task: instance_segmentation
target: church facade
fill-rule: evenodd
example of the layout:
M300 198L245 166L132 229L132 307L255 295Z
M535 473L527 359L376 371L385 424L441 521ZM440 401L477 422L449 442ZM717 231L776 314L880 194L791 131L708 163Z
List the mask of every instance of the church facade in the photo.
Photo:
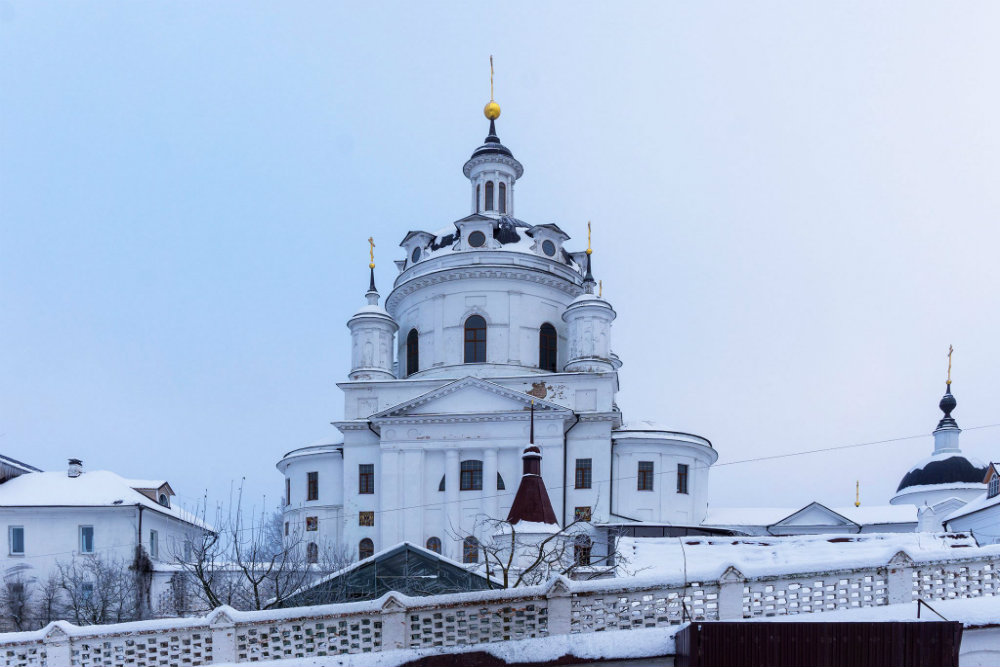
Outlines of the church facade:
M638 521L697 527L706 518L708 473L718 456L708 439L644 422L626 423L616 400L621 362L612 350L612 324L617 314L593 277L591 248L569 247L570 236L554 224L531 224L516 216L514 192L524 168L495 133L499 107L493 101L485 108L490 133L462 167L469 184L467 215L437 231L412 230L403 235L395 280L381 305L372 260L367 301L347 322L351 335L351 373L343 383L344 419L335 423L343 437L288 452L277 465L285 477L285 534L303 540L311 558L333 546L361 558L406 540L467 563L480 559L478 545L492 537L483 519L503 519L508 515L522 472L522 454L529 438L529 411L534 413L534 442L541 452L541 472L560 526L579 520L596 525Z

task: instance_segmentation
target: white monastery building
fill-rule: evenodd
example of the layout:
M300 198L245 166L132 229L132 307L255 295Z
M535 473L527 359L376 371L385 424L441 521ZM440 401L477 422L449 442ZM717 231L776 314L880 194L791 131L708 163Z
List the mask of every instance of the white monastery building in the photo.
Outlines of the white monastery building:
M514 191L525 169L495 133L500 108L492 99L485 109L490 133L462 167L469 182L468 215L437 231L411 230L402 237L403 258L395 262L399 274L381 306L372 257L367 302L347 322L351 335L351 369L348 380L338 384L344 395L344 419L334 423L343 436L291 451L276 464L285 477L285 535L304 542L311 558L333 546L362 558L406 540L467 563L480 562L479 544L493 536L484 520L507 518L522 474L522 454L529 437L529 407L534 404L534 445L541 455L540 472L560 527L582 518L596 534L651 538L695 534L778 535L939 531L974 498L993 509L953 523L998 523L996 502L985 503L987 466L961 454L950 378L939 408L945 413L934 432L934 453L906 472L890 505L830 509L816 502L801 508L711 508L707 496L709 469L719 457L708 439L647 421L625 421L616 400L621 362L612 349L612 325L617 315L594 279L590 243L584 252L567 247L570 237L555 224L531 224L516 216Z
M706 517L708 469L718 457L709 440L647 422L625 423L616 401L621 362L612 350L613 306L602 295L591 269L591 251L568 248L569 236L555 224L531 224L516 216L514 192L525 169L495 133L499 107L493 100L485 108L490 133L462 167L469 181L468 214L437 231L411 230L402 237L404 258L395 262L399 274L381 306L372 263L367 302L348 322L352 341L350 376L338 385L344 394L344 420L335 423L344 439L290 451L277 465L286 478L286 533L305 536L311 554L339 542L362 557L405 540L471 563L478 559L478 544L489 537L480 519L507 517L522 473L522 455L529 438L529 408L534 401L535 445L541 450L541 470L560 526L582 516L597 524L632 520L698 526Z

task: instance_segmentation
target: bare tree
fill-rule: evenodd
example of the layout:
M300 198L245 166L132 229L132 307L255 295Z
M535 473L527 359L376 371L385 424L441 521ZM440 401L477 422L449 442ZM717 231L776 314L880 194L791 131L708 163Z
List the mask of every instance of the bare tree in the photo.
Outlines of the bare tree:
M617 550L617 538L611 531L590 529L591 524L581 519L575 520L564 527L552 526L551 532L540 534L519 529L518 525L506 521L482 517L477 522L477 533L493 536L479 547L482 552L485 573L492 587L513 588L539 584L557 575L587 579L629 574L627 559Z
M42 627L55 620L63 618L64 605L60 578L57 572L51 572L38 588L38 599L36 604L37 622L38 627Z
M210 609L224 604L239 609L264 609L280 606L286 598L323 573L319 562L310 563L300 534L297 530L287 537L283 536L283 523L280 511L244 510L241 486L231 494L228 508L216 507L215 533L204 531L194 536L182 553L173 553L175 560L196 584L198 596ZM206 513L206 502L201 511L202 519Z
M19 631L30 629L33 624L34 607L33 602L33 579L26 578L22 572L18 571L5 577L0 588L0 613L13 630Z
M135 620L138 615L136 579L130 565L118 560L88 555L57 563L59 580L66 606L65 612L77 625L101 624Z

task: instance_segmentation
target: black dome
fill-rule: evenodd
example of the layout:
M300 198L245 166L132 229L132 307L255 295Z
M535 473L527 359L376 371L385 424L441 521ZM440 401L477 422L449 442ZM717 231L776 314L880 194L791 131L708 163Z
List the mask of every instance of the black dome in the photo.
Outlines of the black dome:
M986 466L975 463L961 455L957 454L945 459L933 460L922 466L913 468L904 476L897 489L897 493L908 487L957 483L982 483L986 473Z
M501 144L496 132L494 120L490 120L490 125L489 134L484 141L484 144L477 148L472 154L471 159L482 155L491 154L495 154L504 155L509 157L513 157L512 153L508 148Z

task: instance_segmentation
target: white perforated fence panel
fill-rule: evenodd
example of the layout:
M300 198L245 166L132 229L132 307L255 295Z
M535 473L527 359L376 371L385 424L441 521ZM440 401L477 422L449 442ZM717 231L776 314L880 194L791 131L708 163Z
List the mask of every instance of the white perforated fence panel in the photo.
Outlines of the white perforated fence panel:
M997 563L989 561L958 564L954 563L929 565L913 568L913 589L915 598L934 599L948 599L987 596L1000 594L1000 574Z
M571 633L658 627L679 624L688 620L718 620L718 600L719 588L717 584L692 583L686 588L659 589L651 591L586 593L574 594L571 599Z
M887 581L884 571L877 570L869 574L859 573L834 573L796 580L783 579L751 581L744 584L743 617L790 615L883 605L887 604Z
M185 631L127 635L119 635L73 640L71 655L73 665L81 667L128 667L150 665L166 667L183 667L212 664L212 636L208 629L200 631Z
M382 642L382 625L378 616L357 616L303 619L270 623L260 623L237 625L235 629L237 662L298 658L381 651Z
M530 600L510 601L500 604L473 605L454 608L433 608L412 610L407 613L409 634L407 640L409 648L468 645L548 636L547 601L544 597Z
M40 667L46 664L46 651L44 646L40 642L35 644L27 644L11 645L4 647L0 653L4 667Z

